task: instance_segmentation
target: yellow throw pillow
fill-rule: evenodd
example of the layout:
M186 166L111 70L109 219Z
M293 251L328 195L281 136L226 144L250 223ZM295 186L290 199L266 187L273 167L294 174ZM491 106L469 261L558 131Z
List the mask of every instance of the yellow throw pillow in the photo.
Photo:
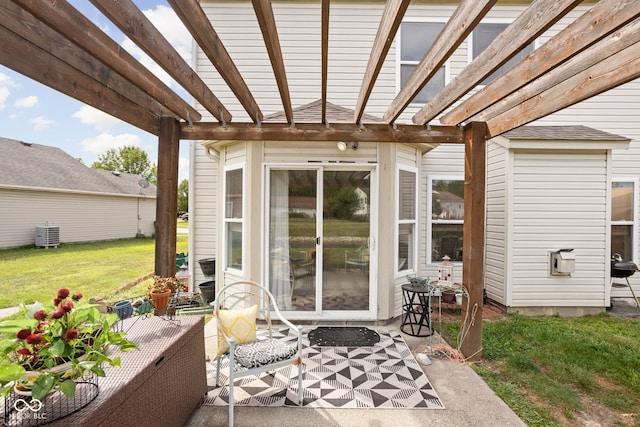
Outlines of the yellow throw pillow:
M228 337L235 338L238 344L256 341L256 321L258 306L254 305L247 308L231 310L218 310L218 329L223 329ZM229 348L228 344L221 333L218 333L218 355L224 354Z

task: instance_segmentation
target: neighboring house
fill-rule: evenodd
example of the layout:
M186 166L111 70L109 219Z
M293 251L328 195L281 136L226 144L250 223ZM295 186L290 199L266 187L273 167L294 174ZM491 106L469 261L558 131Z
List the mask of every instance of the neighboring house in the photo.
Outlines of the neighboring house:
M267 282L291 318L318 320L385 320L402 314L401 286L409 275L437 277L442 255L462 260L464 149L463 145L364 143L340 151L335 143L304 141L294 142L203 141L191 144L193 162L190 168L190 224L190 255L196 259L217 256L217 284L243 279ZM576 314L602 312L613 297L631 296L629 289L610 288L610 256L617 251L627 260L638 261L638 191L640 144L640 82L634 81L533 123L498 136L487 142L485 290L490 298L513 312ZM361 81L384 6L382 1L332 3L330 24L327 122L352 122ZM319 2L273 2L289 85L294 88L294 122L320 121L320 31L320 21ZM202 1L202 5L240 69L254 69L245 78L263 111L272 114L263 121L284 121L280 96L250 2ZM411 3L370 98L363 121L379 121L391 101L457 5L422 1ZM417 101L403 112L398 122L407 122L431 96L454 78L529 2L496 5L418 96ZM199 49L194 67L226 105L233 105L233 95ZM551 275L549 254L561 249L573 249L576 270L569 275ZM366 194L366 215L348 215L348 190L351 186ZM563 19L527 48L525 54L567 25ZM454 281L462 281L462 262L455 262ZM301 264L314 264L304 276L293 274ZM569 12L572 19L588 10L588 4ZM233 118L249 119L238 104ZM315 215L300 215L300 198L305 197L305 210ZM194 278L197 283L207 279L196 269ZM640 278L629 278L640 293Z
M156 205L156 185L142 182L140 177L135 175L92 169L58 148L8 139L0 138L0 216L0 248L8 248L34 244L36 227L52 226L59 227L59 243L80 242L131 238L137 235L153 236Z

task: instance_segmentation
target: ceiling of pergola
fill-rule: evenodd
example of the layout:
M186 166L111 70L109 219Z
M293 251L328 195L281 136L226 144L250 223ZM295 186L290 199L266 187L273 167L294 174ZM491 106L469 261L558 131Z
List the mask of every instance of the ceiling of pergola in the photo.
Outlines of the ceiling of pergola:
M351 123L330 123L326 117L329 26L331 18L331 1L320 0L322 55L322 115L317 122L295 123L274 13L269 0L252 0L281 98L286 123L262 123L263 114L251 91L197 0L167 0L253 121L249 123L235 122L229 111L131 0L90 0L94 5L155 61L205 109L218 121L206 122L193 106L162 82L93 23L65 1L19 0L0 0L0 37L3 41L0 62L7 67L148 132L158 135L160 117L174 117L181 121L180 139L269 140L326 140L440 142L462 142L459 125L473 121L487 122L488 136L495 136L640 77L640 2L636 0L602 0L506 73L473 95L459 102L488 76L582 2L574 0L534 0L511 25L436 96L412 117L413 124L394 123L411 101L495 4L496 0L462 0L441 33L396 97L390 103L381 123L367 123L364 111L378 75L409 4L410 0L388 0L375 37L357 101Z

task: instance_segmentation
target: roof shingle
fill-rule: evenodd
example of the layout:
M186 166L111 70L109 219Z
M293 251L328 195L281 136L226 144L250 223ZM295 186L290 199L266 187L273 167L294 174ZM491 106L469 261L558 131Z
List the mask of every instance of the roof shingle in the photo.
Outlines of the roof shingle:
M109 171L91 169L59 148L36 144L28 143L0 137L0 186L12 186L46 188L116 194L156 196L156 186L151 184L146 188L141 188L138 184L140 176L124 173L117 175Z

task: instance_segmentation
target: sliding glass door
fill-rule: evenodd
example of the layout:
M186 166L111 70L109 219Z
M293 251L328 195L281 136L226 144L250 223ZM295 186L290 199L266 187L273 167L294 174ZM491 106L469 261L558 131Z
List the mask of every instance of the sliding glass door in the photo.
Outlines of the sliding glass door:
M343 318L354 315L363 318L373 316L372 283L373 238L371 234L372 178L373 168L324 167L298 168L268 168L268 260L267 267L270 288L282 310L297 313L302 317Z

